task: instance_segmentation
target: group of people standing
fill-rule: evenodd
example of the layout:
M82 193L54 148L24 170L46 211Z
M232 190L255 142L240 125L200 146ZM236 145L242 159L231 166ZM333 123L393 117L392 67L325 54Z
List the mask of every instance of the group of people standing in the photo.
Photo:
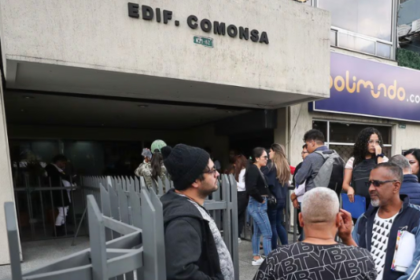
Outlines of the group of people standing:
M289 164L287 160L285 150L282 145L276 143L271 145L270 150L260 147L254 148L250 163L243 154L235 156L234 173L238 188L238 231L240 236L244 226L247 213L253 218L253 233L252 242L253 256L252 265L259 265L264 261L260 254L260 238L263 237L263 244L264 254L267 256L270 251L278 247L278 237L283 245L288 243L288 236L283 224L283 215L288 195L288 186L291 173Z

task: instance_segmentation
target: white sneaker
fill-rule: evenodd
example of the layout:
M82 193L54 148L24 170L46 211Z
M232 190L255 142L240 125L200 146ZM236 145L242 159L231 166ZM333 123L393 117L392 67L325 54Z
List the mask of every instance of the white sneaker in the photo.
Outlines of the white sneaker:
M253 266L258 266L262 264L264 260L260 255L260 258L257 260L253 260L252 263Z
M241 243L242 239L241 241L241 238L238 238L238 244Z

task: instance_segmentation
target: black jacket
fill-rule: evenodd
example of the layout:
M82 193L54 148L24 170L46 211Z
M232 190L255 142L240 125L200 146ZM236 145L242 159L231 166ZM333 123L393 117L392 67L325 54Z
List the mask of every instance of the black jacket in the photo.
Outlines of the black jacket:
M391 267L395 250L398 230L405 230L414 234L417 242L420 238L420 233L419 229L420 221L420 209L417 205L410 204L410 199L405 195L400 195L401 199L403 202L403 206L394 221L392 225L388 241L386 258L385 261L385 266L383 277L384 280L395 280L405 275L404 273L391 270ZM371 242L373 231L374 220L379 207L370 207L358 220L352 233L353 238L360 247L365 248L369 251L371 251ZM413 258L413 263L408 269L405 276L412 274L416 274L419 270L416 266L419 259L420 248L418 244L416 244L416 251ZM406 279L409 277L405 277L401 279ZM415 277L414 279L419 279Z
M50 186L50 181L51 183L51 187L59 188L63 188L62 180L66 180L70 182L71 182L70 177L68 176L64 173L60 173L54 165L50 164L48 164L45 168L46 173L47 171L47 186ZM70 202L68 196L67 190L54 190L56 191L52 191L52 192L54 207L58 207L69 206Z
M267 183L269 185L271 193L276 197L277 203L277 208L282 208L286 207L286 199L288 199L288 190L287 185L285 186L278 181L277 176L277 171L275 167L273 166L269 166L261 168L261 170L266 177Z
M260 195L267 195L269 194L262 176L261 172L255 164L250 164L246 170L245 177L245 184L247 193L257 201L261 204L264 200L264 198Z
M221 272L219 258L214 239L209 226L208 221L204 220L198 209L187 198L179 195L172 189L160 198L163 205L163 209L165 233L165 244L167 279L170 280L223 280L224 278Z

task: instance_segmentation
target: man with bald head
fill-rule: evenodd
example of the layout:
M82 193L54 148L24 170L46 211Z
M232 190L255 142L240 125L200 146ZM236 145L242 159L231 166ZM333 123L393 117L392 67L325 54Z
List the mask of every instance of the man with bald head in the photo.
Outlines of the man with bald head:
M368 249L371 253L374 259L378 275L376 280L404 280L408 279L412 280L416 280L420 279L420 211L419 207L410 203L410 198L406 195L400 194L401 184L403 181L403 171L399 166L391 162L378 164L371 172L367 185L371 199L372 206L359 218L353 230L349 214L343 217L343 223L339 230L339 235L344 244L358 246ZM415 251L413 255L413 261L406 271L392 269L397 237L399 231L406 231L406 235L414 234L415 244Z
M302 210L299 216L299 221L304 231L305 239L301 242L279 247L270 253L260 267L253 280L269 280L292 279L308 280L339 279L354 280L359 279L372 280L376 279L375 265L372 257L366 249L352 246L347 246L336 242L335 239L338 229L343 222L342 217L344 212L340 211L338 198L335 192L325 187L319 187L306 192L303 197L302 206Z

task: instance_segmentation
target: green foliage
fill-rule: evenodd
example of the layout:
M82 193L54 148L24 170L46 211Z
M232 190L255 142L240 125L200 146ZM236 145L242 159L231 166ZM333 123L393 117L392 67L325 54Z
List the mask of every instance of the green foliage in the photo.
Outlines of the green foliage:
M403 67L407 67L420 70L420 53L414 52L409 50L398 48L397 51L397 57L398 65Z

